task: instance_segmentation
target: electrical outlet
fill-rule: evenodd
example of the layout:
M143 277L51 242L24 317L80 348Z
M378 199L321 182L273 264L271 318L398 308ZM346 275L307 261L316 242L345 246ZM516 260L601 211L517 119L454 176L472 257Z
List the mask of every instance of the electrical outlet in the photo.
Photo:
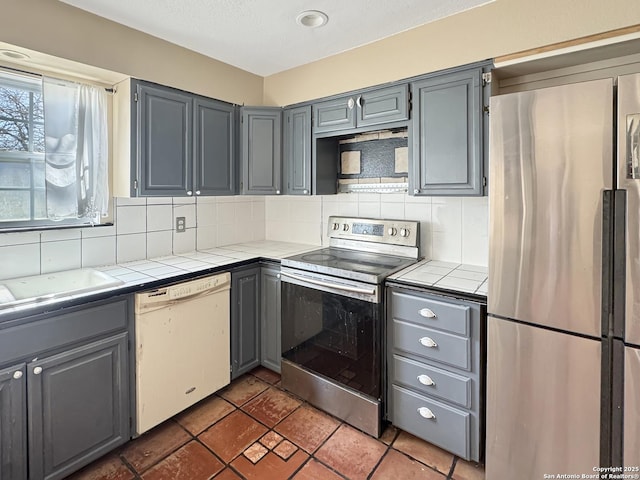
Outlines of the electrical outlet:
M176 233L180 233L185 232L186 226L186 221L184 216L180 216L182 217L176 217Z

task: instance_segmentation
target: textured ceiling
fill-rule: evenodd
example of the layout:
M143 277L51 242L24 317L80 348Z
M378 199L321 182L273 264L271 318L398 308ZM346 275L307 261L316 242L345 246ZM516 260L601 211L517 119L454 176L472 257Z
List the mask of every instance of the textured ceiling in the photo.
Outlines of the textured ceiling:
M492 1L488 0L60 0L66 3L259 75L266 76L345 51ZM295 23L296 15L305 10L321 10L329 16L329 22L324 27L313 29L303 27Z

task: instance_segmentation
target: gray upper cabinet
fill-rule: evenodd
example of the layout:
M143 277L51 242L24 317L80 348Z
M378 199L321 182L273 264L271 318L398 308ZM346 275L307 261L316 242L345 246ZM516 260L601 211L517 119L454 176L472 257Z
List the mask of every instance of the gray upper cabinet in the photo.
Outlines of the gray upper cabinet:
M235 110L233 105L196 96L194 105L195 115L195 136L194 141L195 173L194 194L199 195L233 195L235 188Z
M234 105L171 88L134 79L133 88L134 122L132 136L132 174L134 181L132 193L141 196L231 195L235 193L236 179L236 114Z
M0 480L25 480L27 475L26 448L26 411L25 407L26 385L25 364L18 364L0 371Z
M260 364L260 267L253 267L248 269L242 269L232 272L231 301L231 378L234 379L249 371Z
M35 479L61 479L128 440L129 433L127 333L122 333L56 355L29 363L27 367L29 418L29 477Z
M285 193L292 195L311 195L312 168L311 147L311 105L296 108L286 109L284 113L284 153L283 158L285 186Z
M329 132L349 130L364 127L368 127L409 120L408 95L408 84L402 84L364 92L316 103L313 106L313 117L314 121L313 130L314 134Z
M412 83L413 126L409 192L415 195L450 195L461 196L482 195L484 179L483 148L483 117L482 102L483 98L482 67L438 75Z
M137 141L138 192L139 196L183 196L191 188L192 166L193 102L189 94L165 87L141 82L136 84L137 112L135 137Z
M357 116L357 127L372 126L397 121L407 120L409 118L408 99L408 84L402 84L363 93L356 98Z
M240 189L242 194L254 194L259 195L280 194L282 189L281 167L282 163L281 141L282 131L282 109L273 107L242 107L241 112L242 126L241 159L242 172Z
M313 129L314 133L321 133L355 128L356 124L356 118L354 109L355 105L355 100L352 95L313 104L313 116L314 122Z
M276 267L263 267L261 271L260 303L261 319L261 364L269 369L280 372L281 368L281 292L280 269Z

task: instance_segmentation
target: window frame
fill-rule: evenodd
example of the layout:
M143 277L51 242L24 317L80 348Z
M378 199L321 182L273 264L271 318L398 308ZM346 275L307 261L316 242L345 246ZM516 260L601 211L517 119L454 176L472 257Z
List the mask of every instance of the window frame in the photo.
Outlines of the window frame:
M34 218L35 200L37 190L46 190L46 186L40 187L35 186L34 166L38 164L45 165L45 152L33 152L33 145L34 139L32 133L34 124L41 124L44 128L44 117L42 122L34 121L33 102L34 93L43 94L41 74L23 71L0 65L0 87L20 89L29 92L29 117L27 121L17 120L23 123L28 123L29 139L29 151L7 151L0 150L0 163L30 165L29 175L30 181L30 187L8 187L0 186L0 196L5 192L30 191L30 220L0 220L0 233L5 233L19 231L46 230L77 227L89 227L113 224L100 218L91 219L81 218L57 220L52 220L48 218ZM1 118L11 121L16 121L15 119L8 117Z

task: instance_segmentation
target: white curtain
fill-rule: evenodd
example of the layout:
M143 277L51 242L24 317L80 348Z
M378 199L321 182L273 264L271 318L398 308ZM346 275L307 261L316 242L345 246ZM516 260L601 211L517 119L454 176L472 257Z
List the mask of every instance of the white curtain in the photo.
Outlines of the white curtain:
M99 220L100 216L108 214L108 162L107 95L103 88L96 87L44 77L43 84L45 143L45 167L47 214L50 219L57 220L76 218L86 219L92 222Z

